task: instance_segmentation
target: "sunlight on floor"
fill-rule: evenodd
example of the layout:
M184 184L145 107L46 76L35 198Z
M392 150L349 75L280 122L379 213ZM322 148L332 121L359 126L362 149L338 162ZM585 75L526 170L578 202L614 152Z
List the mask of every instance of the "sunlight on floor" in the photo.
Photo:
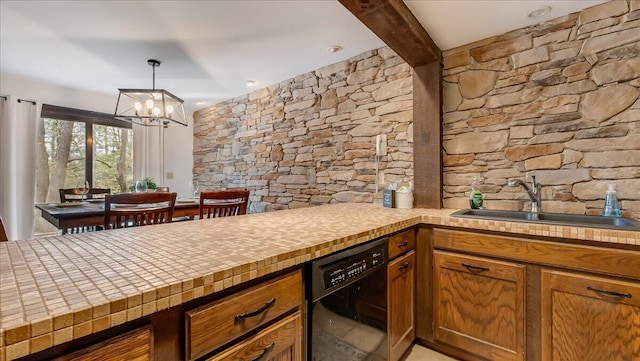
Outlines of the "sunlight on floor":
M419 345L412 345L413 349L410 352L405 361L458 361L455 359L426 348Z

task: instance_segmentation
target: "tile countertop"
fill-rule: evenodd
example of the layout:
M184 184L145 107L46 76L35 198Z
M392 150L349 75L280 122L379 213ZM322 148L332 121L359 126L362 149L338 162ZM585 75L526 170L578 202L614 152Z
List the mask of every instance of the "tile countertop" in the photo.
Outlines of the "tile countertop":
M249 215L71 235L41 238L33 240L0 243L0 360L10 360L136 319L141 317L291 266L296 265L359 243L422 223L518 234L569 238L599 242L622 243L640 246L640 232L608 230L448 217L455 210L413 209L389 209L377 204L348 203Z

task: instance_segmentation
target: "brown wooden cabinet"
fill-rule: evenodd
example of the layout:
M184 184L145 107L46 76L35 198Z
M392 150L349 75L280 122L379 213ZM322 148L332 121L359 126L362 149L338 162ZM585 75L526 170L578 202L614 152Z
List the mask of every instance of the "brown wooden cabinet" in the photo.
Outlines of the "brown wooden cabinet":
M247 339L226 350L219 354L207 359L207 361L257 360L264 361L301 361L302 349L302 319L301 312L299 311L294 314L268 327L254 336Z
M389 243L389 261L387 272L387 316L389 352L388 361L398 361L411 345L415 338L415 279L416 275L415 268L415 236L413 228L391 236Z
M572 240L531 236L527 237L438 228L419 230L418 235L418 307L424 320L416 325L421 344L465 360L590 361L640 361L640 251L624 247L588 244Z
M461 255L446 252L434 251L434 323L435 339L491 360L524 360L525 302L525 267L519 264L502 262L484 258Z
M542 359L552 361L556 360L569 361L635 361L640 360L640 283L593 276L579 273L571 273L548 270L542 270Z
M290 312L302 308L303 298L303 283L301 271L297 270L274 280L262 283L219 300L187 312L185 316L186 330L186 360L193 360L214 351L220 347L233 341L252 331L264 326Z
M119 361L123 360L138 361L148 361L153 360L153 340L151 327L149 326L131 331L77 351L54 359L56 361Z
M415 249L415 232L413 228L394 234L389 237L388 250L388 256L390 260L392 260L399 256L411 250Z
M389 352L389 361L395 361L400 359L404 353L411 345L415 338L415 253L413 250L389 263L388 268L388 330Z

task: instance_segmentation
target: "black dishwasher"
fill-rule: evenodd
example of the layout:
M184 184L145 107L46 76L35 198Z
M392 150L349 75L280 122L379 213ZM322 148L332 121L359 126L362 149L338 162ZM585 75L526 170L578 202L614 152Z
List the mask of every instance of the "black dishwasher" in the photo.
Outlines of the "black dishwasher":
M388 238L384 237L343 250L310 262L307 266L307 298L306 302L307 312L307 361L383 361L387 359L388 348L387 343L387 284Z

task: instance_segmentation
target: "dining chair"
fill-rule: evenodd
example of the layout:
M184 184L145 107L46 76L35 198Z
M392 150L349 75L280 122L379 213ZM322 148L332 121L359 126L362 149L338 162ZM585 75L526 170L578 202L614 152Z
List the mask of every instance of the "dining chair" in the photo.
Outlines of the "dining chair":
M104 229L122 228L155 224L168 223L172 221L173 214L177 193L152 192L144 193L129 193L113 195L107 195L105 198L105 208Z
M2 217L0 215L0 242L7 241L8 241L8 238Z
M67 189L59 189L60 201L61 203L74 202L81 202L84 196L80 193L79 188L69 188ZM62 234L74 234L87 232L91 232L102 229L102 226L77 226L79 227L66 228L62 229ZM102 198L102 196L111 193L111 189L107 188L89 188L88 193L84 197L84 199L91 199Z
M200 198L199 213L200 219L230 216L242 215L246 214L247 210L248 200L250 192L245 189L238 189L235 190L204 191L200 193Z
M78 188L69 188L67 189L59 189L60 199L60 203L73 202L77 202L81 201L83 197ZM88 199L101 198L101 196L111 193L111 189L107 188L89 188L88 193L83 198Z

